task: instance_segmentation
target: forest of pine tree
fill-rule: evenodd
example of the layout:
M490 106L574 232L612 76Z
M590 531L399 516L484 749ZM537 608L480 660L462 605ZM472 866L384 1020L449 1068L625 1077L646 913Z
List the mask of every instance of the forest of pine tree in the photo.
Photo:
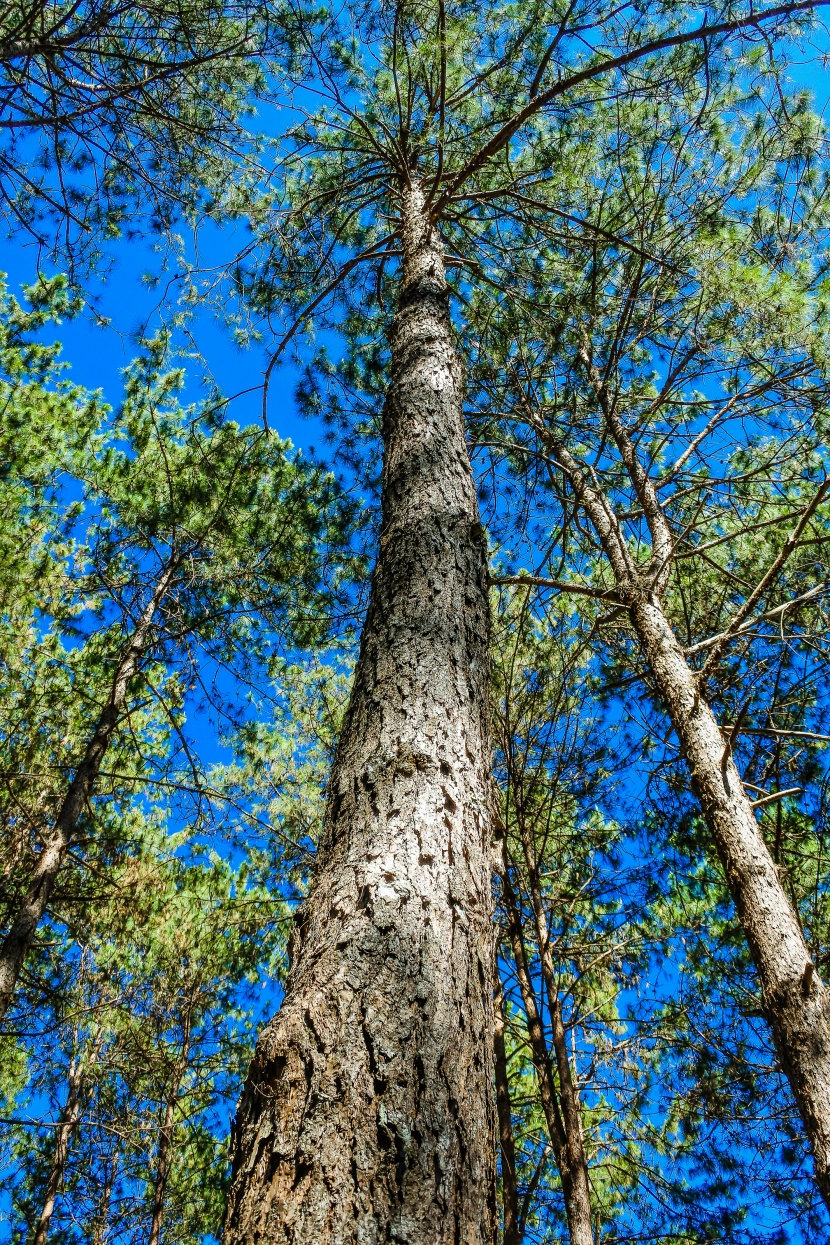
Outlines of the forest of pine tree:
M0 23L0 1244L62 1245L826 1245L830 1236L830 321L830 0L724 0L693 6L662 0L4 0Z

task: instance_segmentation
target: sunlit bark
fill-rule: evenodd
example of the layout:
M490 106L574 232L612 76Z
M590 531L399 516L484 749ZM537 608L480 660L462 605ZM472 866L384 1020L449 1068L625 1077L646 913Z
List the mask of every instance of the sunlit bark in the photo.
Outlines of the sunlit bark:
M490 767L487 566L462 416L462 373L451 333L441 242L427 215L418 183L403 188L400 232L403 249L398 310L391 327L392 378L385 411L382 534L350 706L339 739L313 886L295 925L291 968L283 1007L262 1033L241 1100L234 1133L233 1176L224 1234L225 1245L405 1242L409 1245L487 1245L494 1240L494 1149Z

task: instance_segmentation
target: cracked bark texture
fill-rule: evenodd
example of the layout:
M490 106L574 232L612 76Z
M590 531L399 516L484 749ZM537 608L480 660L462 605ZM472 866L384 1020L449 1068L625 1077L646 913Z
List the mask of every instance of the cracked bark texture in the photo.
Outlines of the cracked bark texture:
M417 1245L489 1245L494 1240L495 1118L492 1087L493 1059L490 771L486 550L464 436L461 368L452 340L441 244L427 217L418 183L403 188L400 229L403 252L399 305L390 330L392 377L385 410L382 534L352 696L335 756L314 883L296 920L285 1000L260 1038L235 1118L232 1179L223 1245L335 1245L394 1241Z

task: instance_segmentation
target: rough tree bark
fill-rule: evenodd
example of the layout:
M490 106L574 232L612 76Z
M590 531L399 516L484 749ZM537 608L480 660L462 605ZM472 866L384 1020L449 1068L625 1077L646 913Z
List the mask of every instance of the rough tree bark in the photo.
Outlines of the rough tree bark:
M665 706L689 768L692 784L723 866L726 879L759 974L766 1015L783 1071L789 1082L814 1153L816 1183L830 1210L830 995L811 960L798 916L786 893L734 761L729 737L725 737L663 609L660 598L671 572L673 539L653 484L639 460L628 433L604 395L596 372L585 358L594 387L646 517L652 538L652 556L648 568L635 565L613 510L605 496L589 482L580 463L537 421L536 425L593 524L614 573L619 600L625 604L655 686Z
M398 310L391 325L392 379L385 410L382 534L352 695L332 771L314 883L296 921L285 1000L278 1014L261 1034L235 1121L232 1180L224 1233L224 1245L333 1245L398 1241L413 1245L490 1245L494 1238L493 947L490 860L491 845L487 566L485 545L465 442L461 368L452 340L441 241L426 216L423 190L417 182L401 189L402 264Z
M726 741L661 607L644 594L632 601L629 612L657 687L679 739L690 772L692 784L725 871L727 882L757 967L762 987L765 1015L770 1024L781 1065L789 1081L813 1149L817 1186L830 1210L830 993L819 977L806 945L800 922L787 896Z
M0 1024L5 1017L25 958L33 942L37 927L45 912L56 880L72 842L83 809L90 797L125 701L129 684L136 672L144 652L154 617L169 587L176 567L171 562L164 569L117 665L109 693L80 763L69 786L51 832L40 853L26 894L0 950Z

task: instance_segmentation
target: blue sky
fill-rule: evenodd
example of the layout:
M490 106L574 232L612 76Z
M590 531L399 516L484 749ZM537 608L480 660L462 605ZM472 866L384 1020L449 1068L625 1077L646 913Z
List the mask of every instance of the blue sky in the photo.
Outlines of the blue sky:
M147 242L119 240L109 246L106 271L90 282L98 308L110 323L103 326L88 312L48 333L64 344L64 357L71 365L73 379L91 389L102 388L107 399L114 404L119 401L122 370L136 353L135 334L147 326L159 326L159 289L148 288L143 278L149 273L166 277L160 257ZM226 327L220 324L213 310L207 309L197 314L192 325L196 344L225 396L237 395L230 409L231 417L243 424L261 420L261 392L243 392L260 385L268 359L268 342L244 350L237 347ZM299 373L286 357L271 376L268 405L269 425L303 449L321 445L324 429L298 416L293 394ZM813 94L817 110L827 116L830 105L830 66L817 59L823 55L830 61L830 40L823 32L812 49L805 50L790 64L789 77L793 87L807 87ZM0 271L7 272L10 291L16 294L21 284L34 280L38 270L38 247L23 242L19 234L14 241L0 240ZM231 231L212 230L207 246L201 243L203 261L218 265L231 260L242 240ZM198 384L201 369L195 359L188 370L194 384ZM274 131L274 118L264 118L267 129ZM46 263L42 266L47 273L55 270Z
M139 333L160 325L159 291L148 287L144 275L159 273L159 257L147 243L123 240L114 243L109 250L107 270L90 282L98 311L110 322L103 325L90 310L45 332L49 339L62 342L64 360L70 364L72 379L92 390L101 388L108 402L117 405L121 393L123 369L137 353L136 338ZM261 420L261 392L242 392L260 386L268 359L265 345L243 350L236 346L229 332L210 308L196 314L192 328L196 344L225 396L239 395L230 407L231 418L243 424ZM304 449L320 441L320 431L298 416L293 393L299 374L289 361L274 372L269 389L268 411L270 427ZM6 273L10 293L18 294L21 286L37 279L38 251L34 244L26 245L19 237L0 242L0 270ZM234 257L234 238L217 236L211 245L210 261L214 264ZM187 364L195 396L202 369L197 359ZM43 264L45 273L56 271L52 265Z

